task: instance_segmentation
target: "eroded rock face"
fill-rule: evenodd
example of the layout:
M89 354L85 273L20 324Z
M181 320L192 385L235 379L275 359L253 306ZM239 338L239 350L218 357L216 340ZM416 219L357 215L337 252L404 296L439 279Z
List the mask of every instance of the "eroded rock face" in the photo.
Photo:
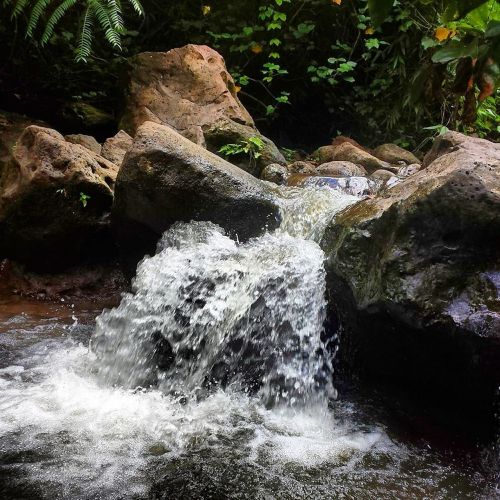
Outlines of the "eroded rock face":
M36 269L47 270L57 270L76 262L83 263L98 257L105 257L112 247L110 231L109 212L112 204L114 184L118 170L117 166L82 146L67 142L62 135L54 130L37 126L28 126L20 137L13 151L12 159L5 168L0 179L0 255L23 262Z
M409 390L425 395L434 394L441 404L451 404L465 412L471 410L470 418L493 418L495 400L500 381L499 277L500 267L500 145L452 133L437 139L430 156L435 159L426 169L416 173L377 197L361 201L345 210L327 229L322 245L327 255L328 283L332 304L345 328L341 345L343 361L366 376L404 385Z
M250 115L238 99L235 84L225 65L224 59L219 53L207 46L190 44L167 52L150 52L139 54L130 60L131 70L127 107L121 123L123 129L133 136L138 127L146 121L170 126L193 142L204 147L215 153L225 144L238 142L258 135L265 143L265 147L255 164L249 166L245 159L236 158L236 164L257 176L268 163L285 163L284 158L273 143L258 132Z
M240 102L237 96L233 79L227 71L222 56L208 46L190 44L167 52L148 52L139 54L130 60L131 68L131 77L128 92L127 108L122 120L122 128L133 136L140 125L146 121L169 125L182 134L194 127L200 127L214 122L221 117L254 127L252 118Z
M2 174L3 167L10 162L12 156L13 148L18 139L26 127L32 125L47 126L43 123L18 114L0 111L0 178Z
M129 134L122 130L120 130L116 135L112 137L107 139L102 146L101 154L102 156L116 165L120 166L127 151L132 147L133 139Z
M254 177L190 141L168 127L151 122L147 122L138 129L132 148L126 155L118 176L113 214L120 242L130 256L137 261L147 252L152 251L160 235L174 222L195 220L210 221L220 225L233 237L244 240L257 235L267 228L273 230L280 222L279 210L270 188Z

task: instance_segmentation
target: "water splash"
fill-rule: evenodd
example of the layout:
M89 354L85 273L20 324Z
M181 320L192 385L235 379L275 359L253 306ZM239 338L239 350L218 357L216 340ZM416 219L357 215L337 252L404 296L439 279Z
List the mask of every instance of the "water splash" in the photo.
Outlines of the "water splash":
M220 228L209 222L178 223L166 232L159 242L156 255L143 260L138 267L133 286L134 293L126 295L117 309L103 313L98 319L92 346L98 357L97 371L103 382L131 388L157 386L167 393L180 397L199 396L219 385L225 387L230 384L251 393L258 391L267 404L285 403L291 405L328 399L334 395L331 379L331 364L320 338L325 318L325 275L323 265L324 254L314 240L319 238L325 225L332 216L356 199L326 189L281 189L283 222L279 230L240 244L228 238Z

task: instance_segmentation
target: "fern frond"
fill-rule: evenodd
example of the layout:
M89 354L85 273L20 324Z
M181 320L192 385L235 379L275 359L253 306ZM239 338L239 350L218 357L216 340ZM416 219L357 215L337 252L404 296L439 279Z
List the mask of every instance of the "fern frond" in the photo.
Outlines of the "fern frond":
M64 0L53 12L47 22L42 36L41 41L42 46L47 44L54 32L55 27L69 10L76 4L78 0ZM44 0L39 0L40 2Z
M90 55L92 48L93 29L94 21L94 15L93 10L90 4L86 8L82 21L82 25L80 35L79 43L77 48L76 57L76 62L87 62L87 59Z
M46 11L52 0L38 0L32 8L26 31L26 35L29 37L32 37L33 33L37 26L40 18L45 11Z
M122 12L120 3L115 0L108 0L108 11L111 22L114 29L119 31L123 30L124 26L122 16Z
M121 50L121 39L120 35L113 27L111 20L109 16L108 10L106 5L102 4L100 0L89 0L89 6L92 6L93 11L96 18L99 24L104 31L106 40L114 47Z
M137 14L143 16L144 14L144 10L140 1L138 0L128 0L131 5Z
M12 19L14 19L22 13L29 4L31 0L17 0L14 6L11 16Z

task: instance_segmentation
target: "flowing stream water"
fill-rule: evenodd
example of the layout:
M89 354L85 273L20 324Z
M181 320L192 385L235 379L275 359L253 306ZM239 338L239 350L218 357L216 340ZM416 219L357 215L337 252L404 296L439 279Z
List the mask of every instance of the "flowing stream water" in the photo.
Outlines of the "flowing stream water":
M94 308L66 304L0 303L0 498L127 498L291 498L492 498L496 492L479 466L464 456L447 455L425 443L401 439L378 415L373 402L336 399L335 378L331 361L335 345L325 346L321 339L326 314L324 256L317 243L328 220L357 198L327 188L281 189L283 223L279 230L241 244L228 238L218 226L204 222L178 223L163 235L156 254L141 261L133 285L133 293L125 294L119 306L105 311L93 322Z

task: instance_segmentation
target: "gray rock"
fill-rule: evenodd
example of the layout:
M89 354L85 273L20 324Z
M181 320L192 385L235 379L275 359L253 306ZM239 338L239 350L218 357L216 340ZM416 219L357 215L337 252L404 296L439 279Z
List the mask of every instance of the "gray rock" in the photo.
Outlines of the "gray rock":
M139 260L146 252L152 251L159 236L174 222L196 220L214 222L223 228L233 237L241 241L260 234L263 230L276 228L280 221L279 210L270 187L242 170L190 141L168 127L147 121L138 130L132 148L126 155L117 180L113 217L120 243L130 256L130 262Z
M261 179L270 182L280 185L284 185L286 184L289 173L288 169L284 166L279 164L270 164L264 168L261 174Z

